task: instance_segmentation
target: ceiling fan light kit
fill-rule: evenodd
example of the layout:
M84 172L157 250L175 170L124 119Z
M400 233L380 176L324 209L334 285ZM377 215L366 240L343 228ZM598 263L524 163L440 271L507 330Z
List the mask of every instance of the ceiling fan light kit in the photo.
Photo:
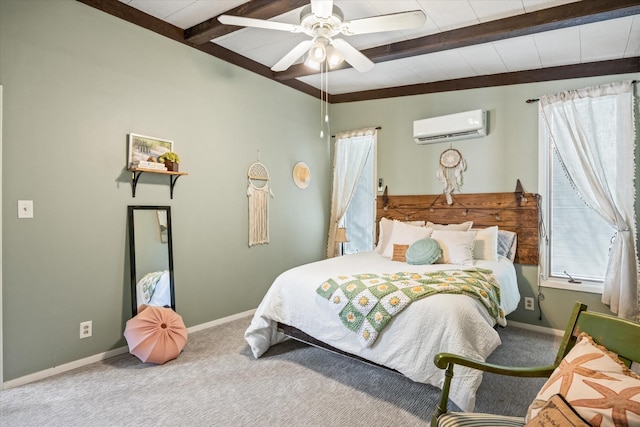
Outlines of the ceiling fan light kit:
M302 8L300 15L300 24L296 25L267 20L228 15L220 15L217 20L226 25L233 25L276 30L307 34L314 39L301 42L296 46L270 69L277 72L286 70L300 58L306 55L305 62L309 60L321 63L327 62L328 68L335 68L344 60L354 68L361 72L369 71L374 65L372 61L342 38L333 38L339 34L347 36L385 31L401 30L419 27L425 23L426 16L422 10L418 10L346 21L340 8L334 5L332 0L311 0L310 4Z
M329 69L333 69L340 65L344 61L344 57L341 52L332 45L327 48L327 58L326 58Z
M314 44L309 51L309 55L312 60L320 63L324 61L327 56L327 51L328 41L325 37L320 37L316 39Z
M305 61L305 65L315 70L320 70L320 64L326 61L327 69L334 69L344 61L344 57L340 51L334 47L332 43L327 38L318 38L308 52Z

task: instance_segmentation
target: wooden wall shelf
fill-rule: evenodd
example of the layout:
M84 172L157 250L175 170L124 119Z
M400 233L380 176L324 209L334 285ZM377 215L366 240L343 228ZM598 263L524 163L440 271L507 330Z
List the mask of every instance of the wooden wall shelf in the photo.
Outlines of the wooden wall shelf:
M178 172L159 170L139 168L130 168L129 171L131 171L132 197L135 198L137 184L139 178L142 173L148 173L168 175L170 182L170 198L173 199L173 193L174 187L176 182L179 177L185 175L189 174L185 172Z

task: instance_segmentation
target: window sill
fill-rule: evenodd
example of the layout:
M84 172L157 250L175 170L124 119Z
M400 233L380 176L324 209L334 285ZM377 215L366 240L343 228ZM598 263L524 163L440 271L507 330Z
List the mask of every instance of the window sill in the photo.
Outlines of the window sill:
M541 280L539 284L540 287L552 288L559 289L589 293L602 294L603 290L603 284L599 282L581 281L583 282L578 284L574 283L569 283L568 280L564 280L556 278L545 280Z

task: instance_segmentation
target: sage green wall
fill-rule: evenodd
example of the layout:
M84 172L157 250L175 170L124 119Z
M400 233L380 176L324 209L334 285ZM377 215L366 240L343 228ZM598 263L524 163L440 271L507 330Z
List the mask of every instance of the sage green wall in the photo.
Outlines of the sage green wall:
M126 345L122 332L131 313L126 230L127 204L172 206L177 309L188 327L256 308L274 278L288 268L325 257L330 175L329 140L318 139L318 100L72 0L0 0L0 83L4 88L3 167L3 263L4 381L9 380ZM126 135L131 132L174 140L182 161L179 167L190 174L178 179L173 200L169 199L168 177L142 175L135 199L131 195L130 174L126 172ZM247 169L259 156L261 161L269 169L274 196L270 201L270 244L248 248ZM298 160L308 162L312 173L311 185L303 191L292 182L292 168ZM35 218L18 220L16 213L18 199L34 200ZM79 323L93 320L93 337L79 340Z
M174 233L176 304L188 327L255 308L274 278L287 268L324 257L331 173L329 140L318 140L318 101L313 98L71 0L0 0L0 85L4 86L2 219L4 381L10 380L125 345L122 335L130 310L125 208L130 204L171 205ZM455 142L468 163L463 192L513 191L518 177L528 191L537 192L537 106L523 101L541 94L640 76L640 74L512 86L332 105L332 132L379 124L378 173L393 194L430 194L442 191L434 175L439 154L447 144L416 146L412 138L412 123L415 119L479 108L490 111L490 134L487 138ZM126 170L126 135L131 132L173 139L189 175L178 180L172 201L165 177L143 175L134 199ZM269 168L274 195L270 206L271 244L247 248L247 170L260 150L260 160ZM563 329L571 302L581 300L597 310L606 311L597 295L545 289L543 321L537 321L537 312L516 311L510 319ZM535 295L537 270L529 266L516 266L522 296ZM306 161L312 170L312 184L305 190L297 189L290 178L295 162ZM35 217L24 221L15 218L18 199L34 200ZM93 337L79 341L79 322L93 319Z
M451 145L460 151L467 163L462 193L506 192L515 190L518 178L527 192L538 192L538 107L536 103L526 104L525 100L545 94L610 82L640 78L639 74L633 74L495 87L332 105L333 128L335 132L371 126L382 126L378 139L378 177L383 179L390 195L425 194L437 194L442 192L442 186L436 177L440 153ZM417 146L413 139L413 120L471 110L483 109L488 111L489 133L485 138ZM608 308L600 302L600 295L547 288L543 288L542 321L538 319L539 311L524 311L522 302L516 311L509 316L511 320L564 330L574 301L586 302L592 310L608 312ZM537 295L537 267L516 265L521 297Z

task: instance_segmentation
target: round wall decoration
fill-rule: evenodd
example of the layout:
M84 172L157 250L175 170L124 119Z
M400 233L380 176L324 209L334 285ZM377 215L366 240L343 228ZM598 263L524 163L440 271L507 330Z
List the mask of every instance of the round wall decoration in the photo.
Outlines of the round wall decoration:
M462 173L466 168L466 163L458 150L450 148L442 152L440 159L440 165L437 173L437 177L443 184L445 196L448 204L452 204L453 202L451 195L452 192L457 190L459 191L462 185Z
M296 186L302 189L307 188L310 183L311 178L311 174L309 168L306 163L302 162L298 162L294 167L293 172L293 179Z
M455 149L451 148L446 150L441 154L440 159L440 166L447 168L453 168L457 167L460 163L462 159L461 153Z

